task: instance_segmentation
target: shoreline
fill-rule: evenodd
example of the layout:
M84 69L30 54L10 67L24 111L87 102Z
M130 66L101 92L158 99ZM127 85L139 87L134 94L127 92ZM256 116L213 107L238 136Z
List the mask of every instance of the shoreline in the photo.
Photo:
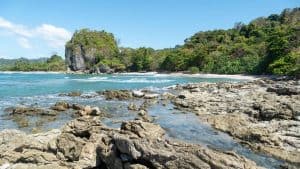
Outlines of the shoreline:
M154 94L150 92L129 90L125 91L107 91L101 94L107 98L119 100L142 99L148 104L157 104L163 97L165 101L170 101L178 109L186 110L197 115L202 122L207 123L218 131L227 133L233 138L241 144L245 145L255 151L261 152L283 160L297 166L300 164L299 153L293 149L298 146L296 136L298 131L294 129L295 125L300 125L300 118L300 114L297 114L297 107L293 107L292 113L290 113L289 107L281 107L282 105L291 104L300 105L297 99L300 92L295 94L294 88L300 82L294 81L275 81L259 79L260 80L237 83L200 83L177 85L172 89L180 91L174 95L170 93ZM144 110L143 114L138 116L137 120L146 121L148 125L153 124L152 117L148 115L149 105L145 107L141 105L137 107L133 105L131 109ZM57 109L74 107L65 102L59 104L55 104ZM86 117L86 109L84 108L79 113ZM286 138L285 133L288 133L288 143L280 138ZM76 149L81 147L76 144L76 147L70 147L70 149ZM75 138L82 139L80 135L75 134ZM90 138L89 134L83 134L83 137ZM100 127L106 131L112 129ZM47 132L42 132L41 135L47 135ZM175 76L183 75L178 72ZM133 120L126 123L135 123ZM84 132L79 129L75 132ZM67 124L73 124L73 120ZM6 130L0 132L5 134ZM116 133L117 129L111 132ZM73 140L68 140L68 142L73 142ZM87 141L88 144L94 143ZM55 158L60 158L60 156L55 157L51 154ZM255 104L261 104L259 107ZM76 109L81 106L75 106ZM226 151L220 151L226 154ZM66 158L69 155L64 154ZM292 145L286 146L287 143ZM149 74L157 74L153 72ZM197 74L196 76L204 75ZM21 153L21 158L24 158Z
M268 78L277 77L279 76L271 75L253 75L235 74L222 74L200 73L192 74L180 72L172 72L168 73L160 72L147 72L143 73L139 72L134 72L118 73L106 74L108 73L95 74L91 74L80 72L69 72L65 71L61 72L49 71L0 71L0 73L5 74L62 74L89 75L93 76L110 75L153 75L172 76L183 76L187 77L204 78L225 78L247 80L256 80L262 78Z

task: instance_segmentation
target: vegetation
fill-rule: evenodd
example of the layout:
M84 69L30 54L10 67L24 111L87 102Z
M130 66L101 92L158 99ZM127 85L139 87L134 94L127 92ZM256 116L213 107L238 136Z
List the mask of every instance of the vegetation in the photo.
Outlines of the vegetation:
M65 62L64 61L61 56L59 56L55 54L56 55L52 55L49 59L43 59L45 58L40 59L36 59L30 60L23 58L11 60L7 59L1 59L1 60L0 70L11 71L62 71L66 70Z
M67 42L66 46L66 50L67 49L74 51L78 51L77 47L78 49L79 47L81 51L85 52L86 57L85 60L85 64L86 64L88 68L92 68L93 66L98 65L102 63L109 65L113 67L121 68L124 67L120 65L120 59L117 58L118 52L119 52L118 48L117 43L112 33L108 33L104 31L98 31L87 29L82 29L80 30L75 32L71 40Z
M266 18L262 17L255 19L248 24L236 23L234 28L226 30L218 30L199 32L185 40L184 45L169 49L158 50L142 47L137 49L127 48L118 48L113 35L102 31L92 31L85 29L75 33L72 39L72 43L68 43L67 46L75 43L83 44L83 46L91 46L94 48L101 48L98 59L95 65L101 63L121 71L188 71L192 73L202 72L207 73L234 74L267 74L290 75L298 75L300 70L300 8L286 9L279 15L273 14ZM99 37L107 36L105 41Z
M236 23L232 29L224 30L201 31L186 39L183 45L172 48L158 50L142 47L137 49L127 48L119 48L113 34L102 31L95 31L87 29L83 29L75 32L71 40L66 44L66 48L76 52L80 46L81 51L85 52L85 56L92 56L83 59L88 68L94 68L103 65L108 66L116 71L188 71L192 73L202 72L207 73L234 74L267 74L290 75L300 75L300 8L293 9L286 9L280 14L273 14L267 17L261 17L254 20L248 24ZM35 70L56 71L65 69L63 60L57 56L53 56L45 62L38 62L32 63L23 59L16 61L12 67L9 67L10 70L23 70L28 71Z

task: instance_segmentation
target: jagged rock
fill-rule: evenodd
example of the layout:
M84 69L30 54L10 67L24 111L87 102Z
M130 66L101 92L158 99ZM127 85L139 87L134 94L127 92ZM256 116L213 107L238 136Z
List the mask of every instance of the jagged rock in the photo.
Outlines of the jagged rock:
M139 109L139 107L135 104L133 103L129 103L128 108L128 110L138 111Z
M102 113L98 107L95 107L85 106L83 109L78 111L78 114L81 116L98 116L102 115Z
M166 92L165 92L161 95L161 99L164 100L173 100L177 97L176 96L170 93Z
M264 152L293 163L300 164L300 156L299 152L300 144L298 137L300 134L300 130L293 129L300 126L298 117L300 113L300 94L294 91L300 88L296 81L275 81L267 79L263 80L234 83L201 83L176 87L180 91L177 95L176 99L172 101L176 108L187 110L194 112L202 119L210 124L217 129L228 133L242 143L258 151Z
M199 145L188 144L167 140L163 137L164 131L160 126L150 123L139 121L129 121L122 124L121 130L108 128L102 125L97 119L89 118L78 118L66 124L61 133L52 131L37 135L27 135L22 132L14 130L8 130L0 132L0 148L1 152L6 152L0 154L0 166L9 164L11 168L18 168L41 167L43 164L45 168L49 167L62 168L109 168L113 169L126 168L140 169L155 168L215 168L229 168L250 169L260 168L253 162L237 155L231 152L222 152L206 148Z
M114 73L114 70L109 67L109 66L102 64L100 64L99 69L100 72L103 73Z
M51 107L52 110L61 111L65 111L69 109L70 107L69 103L68 103L64 101L60 101L60 102L55 103L55 105Z
M131 92L127 90L108 90L110 91L105 91L100 93L103 94L107 100L117 99L120 100L128 100L132 98L133 96L132 97L132 92Z
M83 105L77 104L72 104L72 109L77 110L84 110L85 107Z
M56 116L57 114L57 112L56 111L40 108L33 107L17 106L19 107L14 107L6 109L6 111L10 111L9 114L10 115L12 116L17 115L21 115L32 116L36 115L49 116Z
M152 122L154 119L148 115L148 112L143 109L141 109L138 113L138 118L137 116L136 120L141 120L145 122Z
M271 87L267 88L267 92L274 92L278 94L279 95L296 95L300 94L300 88L295 86L291 87L280 86L276 87Z

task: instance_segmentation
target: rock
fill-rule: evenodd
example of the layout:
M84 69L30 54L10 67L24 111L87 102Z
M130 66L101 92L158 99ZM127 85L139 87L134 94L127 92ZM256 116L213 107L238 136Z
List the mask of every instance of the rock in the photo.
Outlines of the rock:
M142 109L138 112L138 116L140 117L136 118L136 120L141 120L145 122L152 122L154 119L148 115L148 112Z
M72 104L72 109L77 110L84 110L84 106L82 105L76 104Z
M154 99L159 97L159 94L153 93L148 93L144 95L144 98L147 99Z
M73 91L69 93L65 93L59 94L59 96L63 96L76 97L80 96L83 94L79 91Z
M176 96L168 92L164 92L161 96L161 99L164 100L173 100L177 97Z
M85 107L81 107L81 108L77 113L81 116L98 116L102 115L102 113L98 107L97 107L83 106Z
M142 92L137 90L133 90L132 93L134 97L139 97L139 98L144 96L146 94Z
M108 128L102 125L99 120L82 117L71 121L64 126L61 133L53 132L48 132L37 135L26 135L25 133L14 130L6 130L0 132L0 148L1 152L0 165L17 166L21 168L38 168L42 166L46 167L61 168L102 168L102 167L114 169L125 168L141 169L154 168L231 168L250 169L260 168L253 162L231 152L222 152L206 148L199 145L189 144L167 140L163 137L164 131L160 126L150 123L139 121L134 121L124 122L120 130Z
M62 153L64 157L68 160L73 161L78 161L82 149L85 144L85 141L79 137L74 136L73 134L66 133L62 133L57 139L57 150Z
M95 116L100 116L102 113L98 107L93 107L91 110L90 114L88 115Z
M185 99L187 97L184 95L178 95L178 98L181 99Z
M124 169L147 169L149 168L145 166L140 164L133 164L127 163L124 165Z
M254 109L259 111L259 117L257 117L261 120L271 120L276 118L277 119L292 119L293 117L293 113L291 109L286 105L284 104L273 103L267 102L268 103L262 102L258 103L255 103L253 106Z
M106 91L102 92L102 93L108 101L109 100L115 99L122 100L128 100L132 98L133 96L132 97L132 92L131 92L127 90L108 90L110 91Z
M128 110L138 111L139 109L139 107L135 104L133 103L129 103L128 108Z
M159 126L151 123L139 121L134 121L130 122L126 122L122 123L121 128L122 130L129 131L139 136L139 137L156 138L162 137L164 134L165 133L163 129Z
M54 106L51 107L52 110L61 111L65 111L69 109L70 107L69 103L68 103L64 101L59 101L61 102L57 102Z
M100 64L99 69L100 72L103 73L114 73L114 70L109 67L109 66L102 64Z
M31 107L19 106L17 107L13 107L6 109L6 111L10 111L9 114L11 116L19 115L32 116L36 115L47 116L56 116L57 114L57 112L55 111L41 108Z
M299 88L298 82L291 80L278 80L263 79L256 81L251 81L235 83L200 83L191 85L175 86L178 91L177 98L171 101L177 108L192 111L202 120L209 123L215 128L224 132L228 133L242 143L255 150L266 153L294 164L300 164L299 152L300 144L299 138L300 130L294 128L300 127L299 119L300 113L300 94L297 92Z
M299 95L300 93L300 88L298 87L293 86L295 87L293 87L280 86L276 87L271 87L267 88L267 92L274 92L278 94L279 95Z

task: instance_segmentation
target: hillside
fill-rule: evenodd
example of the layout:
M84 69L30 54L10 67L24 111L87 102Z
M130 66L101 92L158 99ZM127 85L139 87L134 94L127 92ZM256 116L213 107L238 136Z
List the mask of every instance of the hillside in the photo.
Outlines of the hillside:
M300 74L300 8L286 9L280 14L273 14L267 17L262 17L255 19L248 24L236 23L232 29L224 30L201 31L186 39L184 45L169 49L155 50L151 48L142 47L137 49L118 47L114 35L108 32L85 29L75 32L72 39L66 45L66 58L68 66L71 70L92 72L92 73L120 71L186 71L188 70L195 73L200 71L206 73L235 74L264 74L295 75Z
M61 56L55 55L53 55L49 58L27 59L26 58L12 59L6 59L0 58L0 71L64 71L66 66L65 67L65 63Z

